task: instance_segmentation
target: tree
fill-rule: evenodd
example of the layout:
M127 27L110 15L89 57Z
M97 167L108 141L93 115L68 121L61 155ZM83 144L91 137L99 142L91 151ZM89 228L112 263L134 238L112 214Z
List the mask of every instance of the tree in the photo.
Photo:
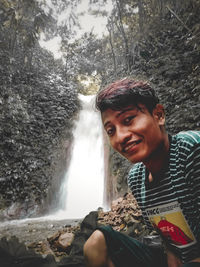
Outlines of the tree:
M0 10L3 15L1 18L1 25L2 47L7 54L8 52L9 58L9 63L12 69L14 66L15 61L17 61L17 66L26 66L30 71L32 60L32 49L38 40L40 36L40 32L45 30L46 26L48 28L51 21L51 28L53 25L53 19L49 13L47 16L37 1L20 0L9 1L5 0L1 2Z

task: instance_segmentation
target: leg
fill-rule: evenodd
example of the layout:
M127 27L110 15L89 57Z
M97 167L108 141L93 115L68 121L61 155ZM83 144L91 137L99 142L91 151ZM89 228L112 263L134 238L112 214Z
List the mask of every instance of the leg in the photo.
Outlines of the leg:
M106 242L107 246L108 254L114 264L115 267L153 267L157 266L161 267L167 267L167 261L166 256L162 247L157 248L153 247L143 244L135 239L124 234L114 230L109 226L102 226L97 229L103 232Z
M158 266L167 267L167 260L163 248L153 248L143 244L140 242L134 239L119 232L115 231L109 226L100 226L91 236L86 242L84 246L84 254L86 262L86 267L134 267L153 267Z
M93 232L93 233L90 237L86 242L83 249L85 258L86 264L87 267L114 267L114 265L110 259L108 255L108 252L106 243L104 235L101 231L97 230Z

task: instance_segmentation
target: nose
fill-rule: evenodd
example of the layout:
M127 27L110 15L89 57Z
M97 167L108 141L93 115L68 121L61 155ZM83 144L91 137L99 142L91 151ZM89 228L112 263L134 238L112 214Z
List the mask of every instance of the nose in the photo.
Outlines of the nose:
M122 128L120 127L116 129L116 142L121 145L123 145L128 141L132 138L131 137L132 133L127 130L127 128Z

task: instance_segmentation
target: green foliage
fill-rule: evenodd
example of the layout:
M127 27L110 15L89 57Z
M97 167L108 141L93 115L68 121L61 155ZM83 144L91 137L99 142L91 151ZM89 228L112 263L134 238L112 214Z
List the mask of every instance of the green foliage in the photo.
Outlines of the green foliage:
M63 48L62 46L63 51L66 51L66 55L64 56L66 64L65 67L66 71L66 75L71 79L75 79L81 74L87 75L91 75L94 71L101 73L103 69L103 65L101 64L102 60L101 58L102 56L102 52L103 48L101 40L96 39L95 35L91 33L87 34L86 32L82 38L81 38L77 40L72 43L67 44L67 45L63 43Z
M108 32L108 36L104 38L103 43L104 41L105 52L104 57L108 57L105 65L104 66L107 82L111 79L106 75L106 70L110 69L109 75L114 79L118 76L123 76L129 74L133 71L136 58L140 58L146 61L150 60L153 55L155 55L155 51L159 52L158 46L162 47L163 43L157 40L158 35L163 29L167 30L168 25L174 22L174 27L183 29L183 35L186 33L192 34L191 42L195 43L193 47L199 47L198 33L199 18L198 14L200 9L200 2L196 0L187 1L155 0L150 1L148 0L140 1L142 0L113 0L113 8L111 14L108 18L107 28ZM144 49L144 48L148 39L152 39L148 50Z
M51 167L56 161L53 154L59 146L61 138L64 134L70 139L71 137L72 119L78 109L78 105L76 85L72 82L67 80L65 69L62 60L55 60L53 54L42 48L41 47L39 41L41 33L47 34L47 38L54 37L58 30L57 21L53 14L52 9L45 9L43 5L44 1L15 0L11 1L7 0L0 0L0 74L1 78L0 83L1 88L0 93L0 118L2 127L0 127L0 153L1 157L0 180L0 192L3 197L0 201L0 206L7 207L13 203L23 203L24 207L16 216L26 216L26 213L34 213L40 204L47 195L53 174ZM67 1L62 1L65 6Z
M1 16L1 25L3 25L1 28L1 32L7 39L8 48L11 54L13 54L15 47L21 44L25 50L32 47L35 43L36 40L38 40L40 32L44 30L52 19L52 17L45 14L46 13L42 10L37 1L31 1L26 0L16 1L7 1L2 1L1 9L0 9L3 16ZM4 43L6 41L4 37Z
M2 15L1 18L1 30L0 28L1 44L0 51L4 57L3 61L1 61L1 65L8 66L9 72L9 76L12 76L16 72L27 70L25 71L31 71L33 64L34 51L36 46L38 45L38 41L40 37L40 33L48 27L52 26L51 30L54 31L53 27L54 21L50 14L46 15L44 11L41 7L37 1L29 1L25 0L17 1L1 1L0 11Z

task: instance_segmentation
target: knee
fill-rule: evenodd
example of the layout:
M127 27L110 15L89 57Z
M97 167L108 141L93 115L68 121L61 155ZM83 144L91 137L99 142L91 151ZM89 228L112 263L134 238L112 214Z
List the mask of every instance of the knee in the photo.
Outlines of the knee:
M89 238L85 243L83 249L84 249L84 253L87 253L92 250L98 250L102 248L103 246L105 249L106 245L105 239L103 233L99 230L95 230Z
M91 263L87 265L90 266L101 266L101 262L102 263L106 260L107 254L107 248L105 239L103 233L99 230L97 230L93 232L93 233L85 243L83 249L84 255L86 262Z

